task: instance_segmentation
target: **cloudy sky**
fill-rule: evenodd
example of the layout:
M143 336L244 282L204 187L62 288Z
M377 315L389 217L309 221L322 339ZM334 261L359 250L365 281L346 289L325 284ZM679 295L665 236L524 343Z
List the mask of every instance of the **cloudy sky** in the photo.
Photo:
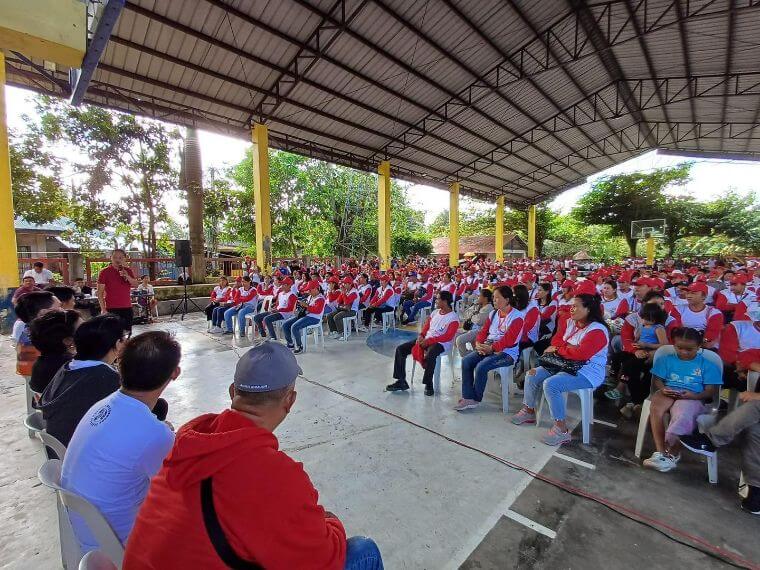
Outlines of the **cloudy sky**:
M708 200L717 196L730 187L742 193L760 189L760 162L745 162L721 160L700 160L695 163L692 172L692 179L685 191L701 200ZM554 210L566 212L571 209L580 196L589 190L591 181L598 176L642 170L648 170L675 164L684 160L678 157L658 155L653 151L602 172L591 178L587 183L568 190L552 201ZM241 160L249 145L245 141L203 131L201 131L201 144L204 169L213 166L219 168L235 164ZM423 185L412 185L409 192L410 201L418 208L425 211L428 223L443 210L448 208L448 192ZM34 109L28 92L11 87L7 91L7 99L9 126L14 129L23 129L22 113L34 116ZM468 200L462 207L488 207L488 204Z

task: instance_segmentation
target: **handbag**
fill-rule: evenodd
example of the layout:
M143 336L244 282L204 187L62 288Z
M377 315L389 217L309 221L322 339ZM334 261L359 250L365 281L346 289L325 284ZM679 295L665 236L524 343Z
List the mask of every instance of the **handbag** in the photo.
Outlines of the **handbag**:
M463 324L463 329L466 331L470 331L472 328L473 324L471 319L466 319Z
M577 375L579 371L587 362L587 361L568 359L556 353L544 353L539 357L538 362L539 366L555 374L561 372L567 373L573 375Z

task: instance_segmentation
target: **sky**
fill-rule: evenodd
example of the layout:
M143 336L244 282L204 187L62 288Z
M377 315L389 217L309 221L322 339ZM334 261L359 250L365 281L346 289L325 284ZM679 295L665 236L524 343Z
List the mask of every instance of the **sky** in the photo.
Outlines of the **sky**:
M760 162L717 160L703 160L687 159L695 162L690 181L685 191L699 200L706 201L717 197L729 187L742 194L760 189ZM551 204L553 211L567 213L584 193L588 192L594 179L606 175L650 170L673 165L687 160L679 157L660 155L653 151L615 166L590 177L586 183L567 190L553 200ZM204 169L214 166L219 169L237 164L251 145L247 141L201 130L200 137L203 165ZM408 196L412 205L425 213L426 222L430 223L440 212L448 209L449 199L447 191L427 186L414 184L409 187ZM20 130L25 127L21 117L23 113L34 116L34 108L31 102L32 93L13 87L7 87L8 124L13 129ZM469 208L486 209L493 205L464 198L459 209ZM168 208L173 217L178 217L179 212Z

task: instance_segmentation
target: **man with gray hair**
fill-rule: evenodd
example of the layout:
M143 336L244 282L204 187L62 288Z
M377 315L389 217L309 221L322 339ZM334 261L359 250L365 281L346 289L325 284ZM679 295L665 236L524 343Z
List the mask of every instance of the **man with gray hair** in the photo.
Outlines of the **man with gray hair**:
M279 449L278 441L273 432L288 415L296 400L295 382L301 371L292 352L278 342L264 342L254 346L238 360L230 392L232 408L219 414L207 414L190 421L177 432L174 446L158 475L154 478L127 544L123 569L203 568L210 570L228 568L383 570L379 548L371 539L356 537L347 540L342 522L318 504L318 494L302 466Z

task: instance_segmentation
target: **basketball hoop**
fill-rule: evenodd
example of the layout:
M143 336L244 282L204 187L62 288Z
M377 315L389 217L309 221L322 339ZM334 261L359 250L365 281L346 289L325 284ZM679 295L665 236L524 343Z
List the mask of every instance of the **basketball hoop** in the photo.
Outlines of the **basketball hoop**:
M647 265L651 266L654 264L655 250L655 238L665 238L667 226L665 219L652 219L650 220L636 220L631 222L631 239L647 239Z

